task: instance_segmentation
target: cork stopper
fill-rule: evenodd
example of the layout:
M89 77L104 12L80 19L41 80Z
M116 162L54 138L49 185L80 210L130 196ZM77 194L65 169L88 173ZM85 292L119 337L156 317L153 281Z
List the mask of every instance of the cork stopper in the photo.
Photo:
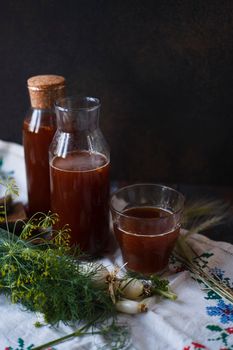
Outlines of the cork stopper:
M31 77L27 81L27 86L28 86L31 103L32 108L47 109L52 109L56 100L65 96L65 78L61 76L55 75L40 75Z

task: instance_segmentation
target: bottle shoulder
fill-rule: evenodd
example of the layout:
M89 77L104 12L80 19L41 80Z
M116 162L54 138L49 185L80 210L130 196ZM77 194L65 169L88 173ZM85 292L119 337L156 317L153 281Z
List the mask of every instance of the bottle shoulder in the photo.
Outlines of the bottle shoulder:
M37 132L41 129L52 130L56 130L56 116L54 111L52 110L48 110L31 108L27 113L24 119L23 124L23 129L24 131Z
M57 156L65 158L71 154L76 155L81 152L85 152L81 155L83 156L87 154L100 155L104 156L105 162L109 162L110 158L110 151L108 145L105 140L102 133L97 128L94 132L86 131L71 133L67 133L62 131L58 128L55 134L52 142L50 146L50 157L52 158L55 156Z

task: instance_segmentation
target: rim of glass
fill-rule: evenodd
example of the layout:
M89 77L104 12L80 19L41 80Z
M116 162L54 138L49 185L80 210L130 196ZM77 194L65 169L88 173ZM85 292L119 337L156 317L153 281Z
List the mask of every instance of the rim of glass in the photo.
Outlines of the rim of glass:
M134 184L126 186L125 186L117 190L113 193L112 194L110 200L110 209L122 216L130 219L143 220L141 219L148 221L156 221L165 219L169 218L167 216L156 218L141 218L125 214L118 210L113 207L112 202L114 195L116 195L122 191L126 189L129 189L133 187L148 186L152 186L160 188L164 188L169 190L173 192L178 194L181 199L182 202L181 203L180 208L170 214L172 215L179 214L177 213L182 212L184 204L185 199L184 195L180 192L168 186L160 184L150 183L136 183L138 184Z
M80 111L93 111L97 109L101 106L100 99L96 97L78 95L76 96L69 96L61 98L56 101L55 102L55 109L56 107L59 111L66 112L71 111L75 112ZM91 106L82 106L80 105L84 102L90 102L94 104Z
M143 234L130 232L124 231L124 236L125 234L127 235L140 237L144 237L144 238L148 239L164 236L174 232L176 230L181 228L181 224L178 224L175 228L165 232L156 234ZM151 219L154 220L156 219ZM162 219L161 217L160 219Z

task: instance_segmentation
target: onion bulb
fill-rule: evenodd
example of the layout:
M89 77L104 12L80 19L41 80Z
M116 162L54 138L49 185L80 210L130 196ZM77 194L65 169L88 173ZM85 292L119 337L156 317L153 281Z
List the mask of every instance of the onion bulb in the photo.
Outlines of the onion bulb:
M94 275L93 273L92 279L92 283L93 282L95 286L100 287L106 287L107 285L107 280L109 275L109 271L105 266L101 265L100 265L96 271Z
M128 314L136 314L144 312L145 312L148 310L147 305L141 302L138 302L134 300L123 299L116 302L115 306L116 306L117 311Z
M143 283L139 280L133 278L129 278L121 281L119 287L118 286L121 295L128 299L133 299L133 300L137 299L144 294L144 287Z
M97 265L90 263L86 263L84 264L80 264L79 270L80 268L80 273L89 274L90 272L91 276L91 279L95 287L107 287L107 280L110 273L108 269L103 265L102 264L98 265Z

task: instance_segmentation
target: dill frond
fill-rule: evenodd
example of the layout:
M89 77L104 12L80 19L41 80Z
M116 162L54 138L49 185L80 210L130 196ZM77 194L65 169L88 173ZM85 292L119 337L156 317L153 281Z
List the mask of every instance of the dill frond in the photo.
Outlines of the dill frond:
M59 221L59 217L58 214L54 213L53 214L50 210L47 214L40 213L43 215L38 219L38 227L41 227L43 229L47 229L52 226ZM38 213L37 216L39 215Z
M106 350L110 348L113 350L126 349L131 345L130 330L128 325L127 324L119 323L114 320L106 325L105 324L100 327L100 333L102 336L105 343L105 344L99 347L100 350Z
M58 221L58 215L50 212L48 214L38 213L32 216L24 225L19 237L9 232L8 224L6 230L0 228L0 291L9 297L13 303L20 303L28 310L39 312L43 314L46 322L50 324L55 324L61 321L65 323L71 323L76 321L89 323L98 317L98 320L104 320L115 315L115 309L107 290L93 285L92 277L98 267L93 265L91 269L85 271L81 268L79 259L83 256L77 249L74 258L69 247L70 229L66 224L61 230L53 232L50 227ZM18 188L13 177L6 180L0 179L0 184L5 187L5 195L18 195ZM6 196L3 209L7 224L6 205ZM46 232L50 235L48 240L43 236Z
M61 229L54 232L53 233L51 241L55 244L54 245L59 247L60 246L67 247L68 250L69 248L70 238L71 238L70 234L71 230L69 227L69 225L64 225Z
M44 315L46 322L51 324L55 324L62 320L65 323L76 321L83 321L88 322L97 316L103 320L115 313L113 304L107 290L94 286L91 277L93 270L84 272L79 266L78 258L67 254L65 248L61 254L62 247L56 248L52 248L46 244L43 250L41 247L33 246L18 238L13 241L6 238L0 242L0 290L9 296L14 303L19 302L28 310L40 312Z
M9 195L13 195L11 196L15 197L19 196L19 188L16 183L15 179L12 177L7 177L7 179L0 177L0 186L1 184L4 188L5 186L5 196Z
M0 205L0 223L4 222L5 220L5 216L6 212L5 214L5 209L4 205Z
M130 338L130 333L128 325L119 323L114 320L101 324L97 322L89 323L83 326L74 332L41 345L32 348L31 350L41 350L46 349L54 345L60 344L66 341L75 337L78 337L86 335L94 335L96 334L101 335L104 341L104 346L103 344L99 345L97 343L97 349L102 350L112 349L113 350L124 350L128 349L131 343Z

